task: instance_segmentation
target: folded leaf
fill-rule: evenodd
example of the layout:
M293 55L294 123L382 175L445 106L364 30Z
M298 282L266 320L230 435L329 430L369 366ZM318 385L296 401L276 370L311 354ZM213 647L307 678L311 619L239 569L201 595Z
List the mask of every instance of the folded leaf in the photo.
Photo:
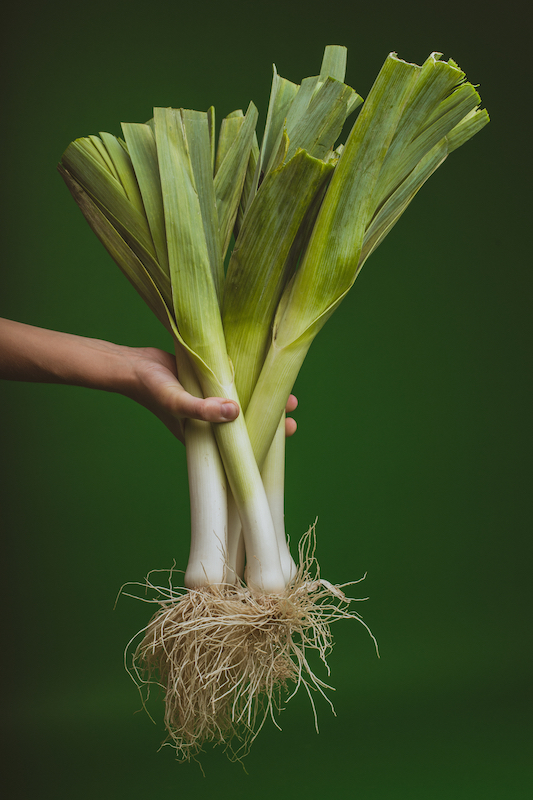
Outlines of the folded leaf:
M215 176L214 185L218 219L221 254L223 259L227 251L235 222L242 194L253 144L258 115L255 105L251 103L244 119Z
M122 127L141 193L145 211L159 263L164 271L169 274L168 258L162 194L155 138L151 127L147 125L138 123L123 123Z
M246 408L260 371L269 342L272 322L280 297L295 264L288 257L309 209L317 195L321 194L333 171L332 167L300 150L288 163L269 173L263 182L246 216L230 260L226 277L223 308L223 321L228 353L235 368L237 388L243 409Z

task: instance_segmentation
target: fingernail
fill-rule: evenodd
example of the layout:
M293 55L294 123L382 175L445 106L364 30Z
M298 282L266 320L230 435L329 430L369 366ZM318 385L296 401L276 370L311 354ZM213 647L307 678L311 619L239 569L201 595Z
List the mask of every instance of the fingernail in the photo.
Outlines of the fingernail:
M236 406L233 402L229 402L221 404L221 415L224 420L231 421L235 419L238 414L238 410Z

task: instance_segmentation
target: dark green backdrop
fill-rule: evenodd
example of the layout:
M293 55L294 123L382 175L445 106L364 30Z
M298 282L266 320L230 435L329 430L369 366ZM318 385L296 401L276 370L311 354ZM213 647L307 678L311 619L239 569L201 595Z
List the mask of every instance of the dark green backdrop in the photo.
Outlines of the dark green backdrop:
M440 168L363 271L353 291L315 343L297 384L299 433L288 445L287 528L295 541L318 515L319 553L324 577L339 583L369 572L361 591L371 599L360 608L380 643L381 661L361 625L340 623L331 662L337 717L319 700L320 733L317 737L306 697L293 700L281 717L282 732L267 724L246 762L247 774L216 750L205 754L205 780L197 766L176 764L169 749L157 752L164 731L144 714L121 662L124 643L147 621L148 607L123 598L113 612L114 598L123 581L140 580L150 568L186 565L189 520L184 451L154 417L122 397L69 387L2 383L3 605L4 726L10 798L132 800L192 795L243 798L352 796L369 800L516 800L531 796L530 637L530 418L531 272L529 240L530 159L529 71L517 3L506 3L499 17L490 17L487 4L269 2L260 7L243 2L95 2L22 5L5 23L2 284L0 315L34 324L128 344L170 346L165 332L139 300L89 230L54 167L71 139L103 130L119 133L119 122L147 120L154 104L217 109L218 118L254 99L264 122L273 60L282 75L296 81L317 71L324 45L335 42L349 46L348 80L364 97L389 50L419 64L433 49L455 58L480 90L493 122Z

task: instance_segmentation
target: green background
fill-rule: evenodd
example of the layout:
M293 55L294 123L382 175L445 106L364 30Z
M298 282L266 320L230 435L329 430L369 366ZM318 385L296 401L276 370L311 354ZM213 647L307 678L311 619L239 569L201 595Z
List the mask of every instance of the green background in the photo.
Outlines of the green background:
M319 736L305 695L292 701L281 716L282 733L267 723L243 768L210 749L199 766L177 764L169 748L157 752L163 733L159 703L154 706L156 726L141 712L135 688L123 670L122 651L129 638L146 623L150 608L125 597L112 609L119 586L153 569L186 566L189 518L184 450L154 417L124 397L71 387L2 383L3 667L4 727L10 798L131 800L191 795L242 798L353 796L373 800L515 799L531 797L531 470L531 318L529 70L518 3L507 2L498 17L484 4L270 2L260 7L245 3L96 2L23 5L4 22L3 231L1 316L130 345L170 347L169 339L94 238L54 167L72 139L102 130L120 133L119 122L149 119L153 104L217 109L218 118L254 99L264 124L273 60L282 75L295 81L317 72L325 44L349 46L348 82L365 97L388 51L419 64L434 49L454 58L479 88L493 122L438 170L366 266L353 291L314 343L297 383L299 434L288 444L286 524L294 542L317 516L322 576L339 583L369 574L359 590L371 598L359 608L380 643L380 661L362 625L339 622L330 661L337 717L319 700Z

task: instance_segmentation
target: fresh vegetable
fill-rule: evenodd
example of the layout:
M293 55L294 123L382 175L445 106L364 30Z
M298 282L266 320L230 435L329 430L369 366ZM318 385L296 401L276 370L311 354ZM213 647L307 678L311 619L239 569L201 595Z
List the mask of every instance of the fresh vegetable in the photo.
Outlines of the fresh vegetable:
M319 75L294 84L275 73L261 147L256 138L257 109L237 110L223 119L217 139L214 108L206 112L156 107L148 124L123 123L123 140L106 133L77 140L66 149L58 169L97 237L173 338L180 381L192 394L229 398L239 403L243 411L234 422L216 425L193 421L185 422L192 520L190 559L185 576L186 589L153 587L159 608L143 632L130 669L141 686L156 678L166 691L166 725L181 758L196 754L206 740L249 743L274 707L277 690L292 681L323 693L325 685L310 671L305 650L315 647L324 661L331 643L330 622L343 617L357 618L342 590L321 579L314 554L314 529L301 541L297 566L290 554L283 523L284 407L312 341L350 289L365 262L425 182L453 151L476 133L489 121L478 94L455 63L434 52L420 68L389 54L343 145L336 143L346 121L363 101L345 82L346 48L327 46ZM226 272L223 267L233 234L234 242Z

